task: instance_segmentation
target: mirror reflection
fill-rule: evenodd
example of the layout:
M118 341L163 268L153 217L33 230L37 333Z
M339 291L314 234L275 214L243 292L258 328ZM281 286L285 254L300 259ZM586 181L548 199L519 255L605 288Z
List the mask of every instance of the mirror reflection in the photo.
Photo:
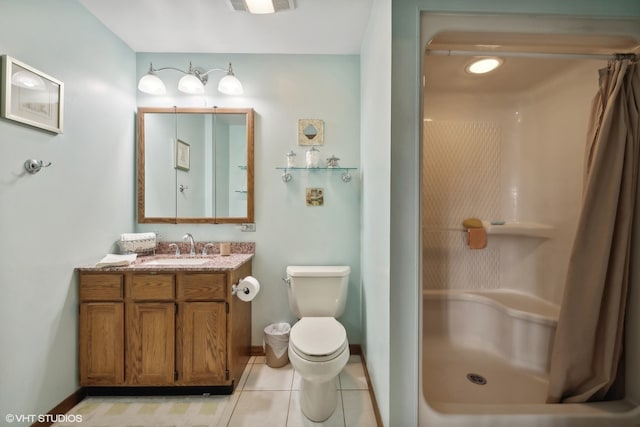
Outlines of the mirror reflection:
M317 129L311 124L309 124L304 130L303 132L306 137L311 140L312 139L316 137L318 133Z
M138 112L138 221L142 223L180 223L184 222L223 223L253 222L253 109L140 108Z

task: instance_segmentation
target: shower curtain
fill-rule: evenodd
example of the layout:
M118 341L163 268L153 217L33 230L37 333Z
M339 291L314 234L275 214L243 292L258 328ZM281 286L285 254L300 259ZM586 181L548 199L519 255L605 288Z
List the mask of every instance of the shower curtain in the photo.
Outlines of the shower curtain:
M640 138L640 67L633 59L616 60L600 72L600 89L593 102L585 159L585 181L582 206L566 280L563 301L551 356L548 396L548 402L581 402L602 400L615 381L621 358L624 335L624 322L631 257L631 229L639 224L634 222L634 210L636 203Z

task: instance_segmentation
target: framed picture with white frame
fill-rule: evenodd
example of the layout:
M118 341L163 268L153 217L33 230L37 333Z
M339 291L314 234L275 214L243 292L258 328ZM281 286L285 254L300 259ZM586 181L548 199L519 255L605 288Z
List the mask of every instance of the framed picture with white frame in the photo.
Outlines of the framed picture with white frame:
M64 83L38 70L7 55L2 55L2 79L0 91L0 116L7 119L56 133L63 133L63 117Z

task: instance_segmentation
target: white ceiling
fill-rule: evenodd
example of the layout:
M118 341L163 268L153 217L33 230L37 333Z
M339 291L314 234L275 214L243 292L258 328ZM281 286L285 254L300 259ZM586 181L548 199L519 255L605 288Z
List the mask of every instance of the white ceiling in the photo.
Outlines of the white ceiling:
M264 15L253 15L246 12L233 11L226 0L79 0L92 14L136 52L251 53L288 54L359 54L361 45L369 18L372 0L295 0L295 9Z
M264 15L256 15L231 10L228 0L77 0L136 52L235 53L254 54L359 54L371 11L373 0L293 0L295 9ZM628 37L581 34L578 38L572 36L485 32L441 32L429 43L429 49L492 50L498 52L503 49L516 51L594 53L640 51L640 42ZM462 71L469 57L452 57L428 56L426 62L428 67L427 82L430 86L444 90L481 91L489 90L508 91L530 87L572 65L572 60L560 59L542 61L533 59L508 59L498 73L474 79Z

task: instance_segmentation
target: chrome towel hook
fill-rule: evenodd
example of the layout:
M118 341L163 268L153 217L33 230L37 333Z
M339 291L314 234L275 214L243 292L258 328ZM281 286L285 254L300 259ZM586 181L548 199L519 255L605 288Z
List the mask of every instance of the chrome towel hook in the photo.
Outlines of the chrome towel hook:
M41 160L29 159L25 161L24 166L24 167L28 173L34 174L38 172L43 168L45 168L51 166L52 162L47 162L46 164Z

